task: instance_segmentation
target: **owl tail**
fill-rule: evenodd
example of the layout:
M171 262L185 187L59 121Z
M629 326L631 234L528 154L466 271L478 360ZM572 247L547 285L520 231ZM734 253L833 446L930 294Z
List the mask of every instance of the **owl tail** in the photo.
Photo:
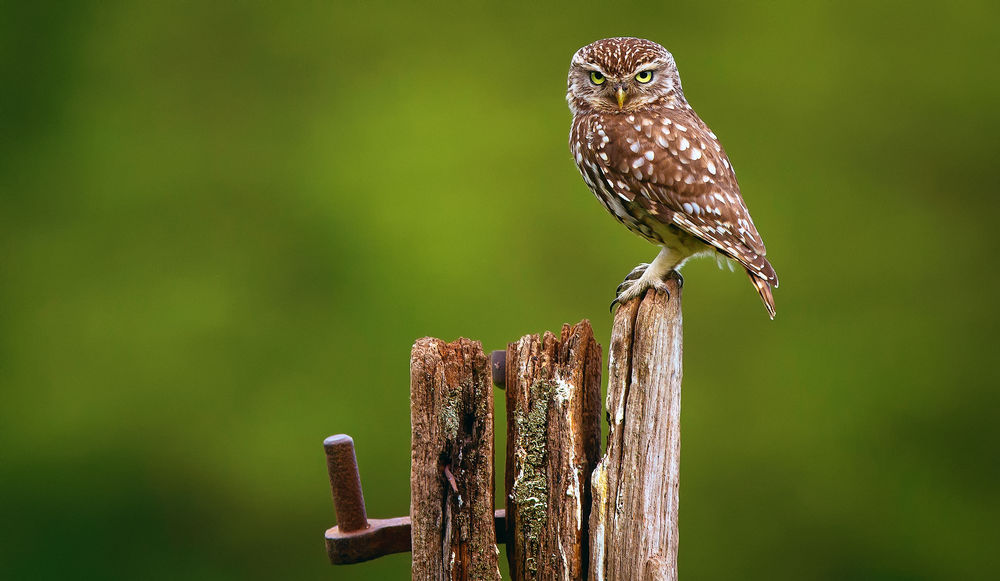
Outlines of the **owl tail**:
M770 285L768 281L753 272L747 270L750 280L756 288L766 308L771 319L773 320L776 314L775 305Z

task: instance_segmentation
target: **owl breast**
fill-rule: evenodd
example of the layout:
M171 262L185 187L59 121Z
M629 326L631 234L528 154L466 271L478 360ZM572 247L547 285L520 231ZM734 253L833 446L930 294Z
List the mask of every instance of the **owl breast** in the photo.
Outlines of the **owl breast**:
M570 144L576 164L587 186L612 216L634 233L654 244L671 247L687 257L713 249L702 241L674 225L671 220L672 216L661 207L655 213L649 210L649 199L642 191L641 181L616 179L606 169L608 165L616 163L614 148L607 147L611 140L605 120L599 115L584 115L574 120L570 136Z

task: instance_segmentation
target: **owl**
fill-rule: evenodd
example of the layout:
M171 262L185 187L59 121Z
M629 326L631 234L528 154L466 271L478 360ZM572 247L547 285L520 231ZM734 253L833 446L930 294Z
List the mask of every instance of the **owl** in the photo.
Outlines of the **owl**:
M653 263L639 265L623 281L611 306L641 295L649 287L666 290L664 278L694 256L714 255L735 261L744 267L772 319L776 313L771 288L779 285L776 272L765 257L765 247L742 198L734 170L717 137L691 108L685 97L672 53L653 41L635 38L608 38L588 45L575 52L569 69L567 98L573 117L569 146L583 179L605 208L630 230L661 248Z

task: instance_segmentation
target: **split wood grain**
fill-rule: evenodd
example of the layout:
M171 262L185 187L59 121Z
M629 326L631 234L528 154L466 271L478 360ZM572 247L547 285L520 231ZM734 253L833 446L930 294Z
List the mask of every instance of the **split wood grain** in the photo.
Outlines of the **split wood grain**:
M412 579L417 580L500 580L494 521L494 445L492 376L488 357L484 354L480 342L462 338L450 344L432 337L416 341L411 353L410 372L412 442L411 447L411 499Z
M606 404L610 427L606 453L593 474L593 509L591 515L591 579L597 581L620 581L638 579L676 581L677 574L682 346L681 290L676 277L667 280L670 295L654 290L621 306L615 314L609 357L609 384Z
M505 474L507 517L507 554L512 578L516 581L537 580L585 580L588 566L588 516L591 503L590 475L600 455L600 413L601 349L587 320L574 326L564 325L559 338L550 332L525 336L508 346L506 362L507 453Z

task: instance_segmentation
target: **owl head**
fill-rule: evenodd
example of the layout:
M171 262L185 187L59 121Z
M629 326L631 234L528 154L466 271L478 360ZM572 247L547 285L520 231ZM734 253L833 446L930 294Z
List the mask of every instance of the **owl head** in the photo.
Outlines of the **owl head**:
M684 99L678 72L672 55L662 46L649 40L626 37L602 39L579 49L572 58L568 79L567 101L574 114L591 110L609 113L624 112L634 112L659 101Z

